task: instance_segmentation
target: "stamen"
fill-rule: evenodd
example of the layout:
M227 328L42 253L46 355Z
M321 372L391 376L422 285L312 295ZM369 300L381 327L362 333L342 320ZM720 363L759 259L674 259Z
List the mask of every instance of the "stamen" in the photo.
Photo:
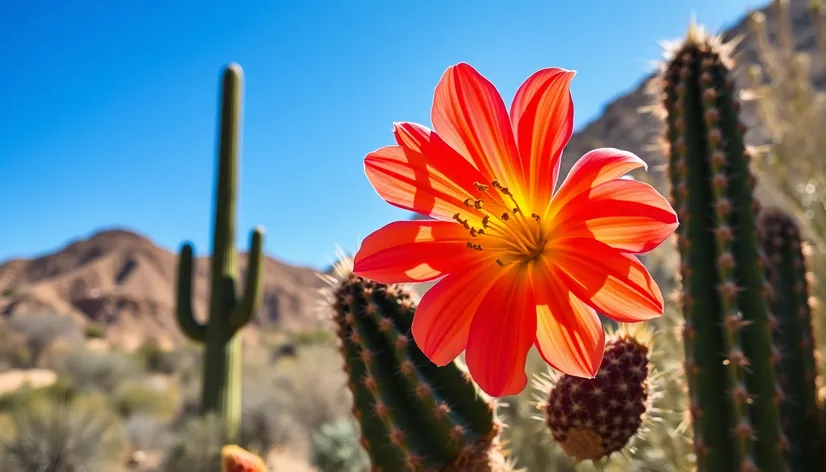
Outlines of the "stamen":
M482 193L486 192L492 187L500 194L490 193L490 199L475 198L471 196L462 202L471 213L464 219L461 213L457 213L452 217L469 231L472 238L484 239L485 244L484 250L481 244L466 242L467 247L474 250L494 251L498 257L495 260L499 266L527 262L540 256L545 249L546 236L538 213L529 213L534 222L529 221L526 214L509 188L504 186L497 180L491 180L489 186L477 181L473 183L476 190ZM512 206L504 202L508 199L512 200ZM477 226L471 225L470 221L474 222Z

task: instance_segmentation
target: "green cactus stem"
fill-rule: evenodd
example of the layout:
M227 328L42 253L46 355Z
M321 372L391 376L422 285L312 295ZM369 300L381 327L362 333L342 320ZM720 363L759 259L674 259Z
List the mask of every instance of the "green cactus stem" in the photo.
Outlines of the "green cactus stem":
M778 365L778 380L783 391L781 407L781 419L785 436L791 446L787 456L791 470L802 472L820 470L819 447L820 426L817 399L815 349L805 263L800 232L793 218L779 211L773 210L762 213L760 221L761 240L766 261L766 271L773 291L769 303L774 322L774 337L780 357Z
M539 377L536 382L537 388L547 399L544 405L545 421L554 439L566 454L578 462L584 460L601 461L626 448L634 438L641 433L650 404L649 392L650 370L650 333L641 328L631 327L622 327L607 339L603 360L595 378L589 379L565 375L556 376L550 375Z
M363 446L368 453L374 471L412 471L501 472L511 470L505 459L498 440L500 425L497 419L495 403L481 392L458 361L439 368L430 362L418 348L410 334L415 305L410 294L401 287L380 284L351 274L352 261L344 260L336 267L340 278L331 281L334 285L332 300L333 320L336 326L354 403L353 411L360 424Z
M177 319L184 334L193 341L204 343L204 360L202 402L201 406L203 413L217 413L224 421L228 442L236 442L238 437L241 411L241 340L237 333L252 319L260 299L261 285L263 230L258 227L252 232L244 292L240 297L236 293L236 280L238 276L235 245L235 212L240 136L243 72L238 64L230 64L223 73L218 172L216 184L216 197L208 320L203 324L194 315L192 300L193 282L193 249L190 243L183 244L180 254L177 281Z
M762 274L755 213L760 210L753 196L755 181L749 169L733 82L730 76L729 47L692 25L685 40L673 52L662 76L670 160L669 165L673 202L682 222L677 234L681 258L682 307L685 320L683 337L686 353L685 368L689 386L698 471L721 472L762 470L781 471L785 466L777 400L778 389L774 367L776 359L764 293L767 286Z

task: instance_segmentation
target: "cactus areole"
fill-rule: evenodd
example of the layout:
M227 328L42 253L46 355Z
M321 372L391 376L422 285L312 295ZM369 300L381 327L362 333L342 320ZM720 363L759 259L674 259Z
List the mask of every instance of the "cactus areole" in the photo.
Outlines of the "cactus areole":
M365 157L366 175L380 196L392 204L433 218L433 220L394 222L367 236L355 258L355 274L384 283L421 282L443 278L425 295L414 317L412 336L430 361L444 366L464 351L471 376L487 394L498 397L520 393L526 386L525 364L528 352L534 345L547 363L572 376L593 377L599 368L604 348L604 333L596 310L620 322L642 321L662 316L663 298L657 285L635 254L652 250L677 228L677 216L666 200L649 185L620 177L646 164L631 152L605 148L584 154L555 193L562 152L573 129L573 106L569 86L575 72L556 68L539 70L522 83L509 111L495 87L467 63L449 67L436 88L432 112L434 131L415 123L397 123L395 129L397 145L381 148Z
M204 344L202 407L203 413L214 412L220 415L225 423L228 441L237 440L241 411L241 346L238 331L251 320L257 308L261 292L261 271L263 230L257 227L252 233L243 294L237 295L236 280L238 276L235 245L235 214L241 119L242 70L239 65L233 64L226 68L223 75L218 168L216 183L216 196L208 319L204 324L197 320L193 311L192 297L193 283L193 247L187 243L181 249L177 281L177 319L182 330L189 339Z

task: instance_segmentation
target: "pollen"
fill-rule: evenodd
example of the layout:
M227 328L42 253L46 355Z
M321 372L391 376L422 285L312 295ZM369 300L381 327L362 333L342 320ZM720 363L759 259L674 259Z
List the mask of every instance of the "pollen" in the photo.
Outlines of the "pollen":
M546 252L549 231L538 212L525 212L510 189L504 186L497 180L492 180L489 185L475 181L474 186L480 195L467 198L462 202L467 211L454 214L453 219L464 227L475 241L465 243L469 249L494 253L497 264L502 267L517 263L523 264L536 260Z

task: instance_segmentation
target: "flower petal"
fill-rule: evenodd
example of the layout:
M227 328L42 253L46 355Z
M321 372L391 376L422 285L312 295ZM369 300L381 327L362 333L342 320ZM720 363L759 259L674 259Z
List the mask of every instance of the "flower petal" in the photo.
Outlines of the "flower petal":
M359 250L355 256L353 272L357 275L383 283L423 282L440 277L450 272L464 268L480 258L480 252L467 248L466 244L470 237L467 231L457 223L423 220L425 221L397 221L380 228L364 239Z
M659 288L645 267L634 255L621 252L593 239L583 238L579 239L568 239L561 243L554 242L551 249L554 253L554 262L565 285L581 300L605 315L619 322L637 322L659 317L663 312L663 298Z
M485 259L477 262L463 270L451 273L437 283L425 293L415 312L412 325L412 335L419 348L435 365L442 366L452 361L465 349L472 320L479 304L501 270L491 259Z
M571 198L600 184L620 177L631 171L641 167L647 169L646 163L633 153L613 148L599 148L588 152L579 159L570 170L567 176L554 196L551 207L553 214L563 207Z
M525 81L516 93L510 112L511 120L519 152L521 158L521 173L529 190L531 200L543 206L549 203L558 178L561 154L572 134L574 108L569 86L576 72L557 68L547 68L535 73Z
M587 378L593 378L597 373L603 358L605 337L604 331L597 313L579 299L559 281L559 274L557 269L546 263L544 277L534 276L534 290L536 295L537 315L536 347L545 361L557 370L569 375Z
M648 184L632 180L618 179L603 183L574 197L554 216L551 238L560 240L586 238L594 238L613 248L634 253L646 252L655 248L674 232L678 225L677 216L667 200Z
M435 130L441 138L491 180L498 180L506 185L514 185L518 183L513 181L514 171L519 168L518 154L506 106L494 85L468 64L461 63L447 68L435 90L431 119Z
M471 324L467 345L466 360L470 374L484 392L496 397L518 394L525 388L527 381L525 366L528 352L535 339L536 333L536 311L529 271L515 264L505 268L500 268L500 275L488 290L478 307Z

